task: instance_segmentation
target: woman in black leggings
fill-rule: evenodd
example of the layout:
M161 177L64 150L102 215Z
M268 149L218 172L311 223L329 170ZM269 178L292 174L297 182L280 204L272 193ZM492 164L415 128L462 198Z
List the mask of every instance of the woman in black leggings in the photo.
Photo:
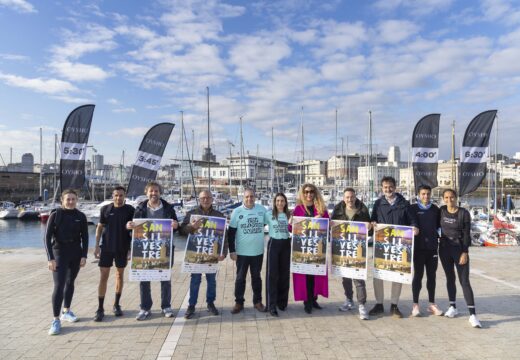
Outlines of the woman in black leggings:
M65 190L61 195L62 207L51 213L47 225L45 237L45 246L47 253L49 270L53 272L54 288L52 296L52 303L54 319L49 330L49 335L58 335L61 330L61 320L74 322L79 321L70 308L74 290L74 282L80 268L85 266L88 249L88 228L86 216L80 211L76 209L77 199L77 193L73 190ZM64 311L60 314L62 303Z
M440 216L441 235L439 247L439 256L446 275L448 296L449 296L450 306L445 313L446 317L452 318L459 314L456 305L456 286L455 282L456 278L454 268L456 268L465 299L470 313L469 323L476 328L481 328L480 322L476 316L474 297L469 278L470 269L469 262L468 249L471 241L470 234L470 230L471 222L469 213L466 209L457 206L457 194L453 189L448 189L443 192L443 200L446 205L441 207Z

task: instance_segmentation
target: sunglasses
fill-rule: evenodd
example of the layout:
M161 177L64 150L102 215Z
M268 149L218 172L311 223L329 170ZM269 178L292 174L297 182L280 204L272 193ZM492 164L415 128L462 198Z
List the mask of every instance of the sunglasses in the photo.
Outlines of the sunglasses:
M304 194L313 194L316 192L313 190L304 190Z

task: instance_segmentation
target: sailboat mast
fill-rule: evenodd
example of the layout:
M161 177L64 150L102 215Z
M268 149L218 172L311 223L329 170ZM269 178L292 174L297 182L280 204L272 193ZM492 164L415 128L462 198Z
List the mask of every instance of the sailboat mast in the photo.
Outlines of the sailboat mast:
M42 150L42 129L40 126L40 176L39 183L40 197L43 201L43 169Z
M272 149L271 168L271 192L273 195L274 191L274 127L272 127Z
M53 172L54 170L53 179L53 204L56 196L57 180L57 135L55 132L54 137L54 157Z
M495 162L494 166L495 170L494 179L494 208L495 214L498 214L498 207L497 209L498 204L497 197L498 177L498 149L497 145L498 141L498 117L497 117L495 125L495 150L494 148L495 153L494 158L495 158Z
M372 113L369 109L369 113L368 136L368 157L367 161L368 169L369 183L368 194L369 198L368 199L370 206L372 205L371 201L373 194L374 186L374 182L372 164Z
M243 135L242 126L243 118L244 117L240 116L240 185L242 188L243 184Z
M455 160L455 120L453 120L452 125L451 154L452 171L451 172L451 183L453 187L453 189L457 189L456 182L456 173L455 169L456 165Z
M211 161L210 134L210 118L209 97L209 87L207 87L207 139L207 143L208 151L207 155L208 171L208 189L211 193Z
M184 160L184 150L183 152L184 147L183 143L184 133L184 128L183 111L181 111L181 155L180 174L180 197L181 201L182 201L184 197L183 190L183 172L184 164L183 166Z
M335 112L335 149L334 168L335 168L334 175L334 199L336 198L337 194L337 173L338 169L337 165L338 149L338 115L338 111L336 107Z
M302 150L301 148L302 154L302 164L301 179L300 183L302 186L305 181L305 164L304 145L304 134L303 115L303 105L301 108L301 128L302 146Z

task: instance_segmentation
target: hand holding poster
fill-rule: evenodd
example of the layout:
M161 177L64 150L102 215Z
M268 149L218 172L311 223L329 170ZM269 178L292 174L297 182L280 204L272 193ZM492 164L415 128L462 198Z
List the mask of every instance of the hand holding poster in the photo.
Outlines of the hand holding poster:
M331 247L332 251L331 264L331 273L336 276L363 280L367 280L367 252L368 224L364 222L358 222L338 220L331 220Z
M292 232L291 265L291 272L300 274L319 275L326 275L327 268L326 261L326 250L328 238L328 231L329 219L324 218L293 217L292 224Z
M190 234L187 239L184 260L182 268L182 272L189 273L217 273L219 257L223 253L226 225L226 218L197 215L192 215L190 220L195 221L202 220L202 225L197 232Z
M382 224L377 224L374 234L374 278L406 284L411 284L412 280L413 258L413 244L414 240L413 227L396 225Z
M129 277L130 281L159 281L170 280L171 276L172 240L172 228L170 219L133 219L135 226L132 233L131 264Z

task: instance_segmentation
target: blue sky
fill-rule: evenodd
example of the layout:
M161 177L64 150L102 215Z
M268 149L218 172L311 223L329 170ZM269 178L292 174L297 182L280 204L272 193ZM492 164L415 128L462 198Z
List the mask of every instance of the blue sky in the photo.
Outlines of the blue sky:
M77 106L87 103L96 104L89 142L110 162L118 163L124 148L127 164L133 162L140 142L147 129L158 122L171 121L177 124L165 154L166 159L179 157L180 111L184 111L188 136L194 131L195 158L199 158L206 143L206 86L210 86L211 144L219 160L229 154L229 141L237 145L232 151L237 153L239 140L239 117L243 115L245 148L251 153L271 157L271 127L275 129L275 157L296 162L300 139L298 129L302 113L304 118L306 158L328 159L335 151L334 113L337 107L339 136L348 139L350 152L365 152L368 112L372 110L375 142L378 151L386 152L390 145L399 145L405 161L413 127L420 118L430 113L441 113L441 159L449 157L451 124L455 120L458 144L469 121L481 111L499 109L499 151L510 155L520 150L516 140L520 129L520 6L517 1L499 0L456 1L452 0L303 1L165 1L56 1L0 0L0 152L7 163L11 146L15 162L26 152L38 153L38 127L44 127L44 160L53 159L52 136L60 132L67 114Z

